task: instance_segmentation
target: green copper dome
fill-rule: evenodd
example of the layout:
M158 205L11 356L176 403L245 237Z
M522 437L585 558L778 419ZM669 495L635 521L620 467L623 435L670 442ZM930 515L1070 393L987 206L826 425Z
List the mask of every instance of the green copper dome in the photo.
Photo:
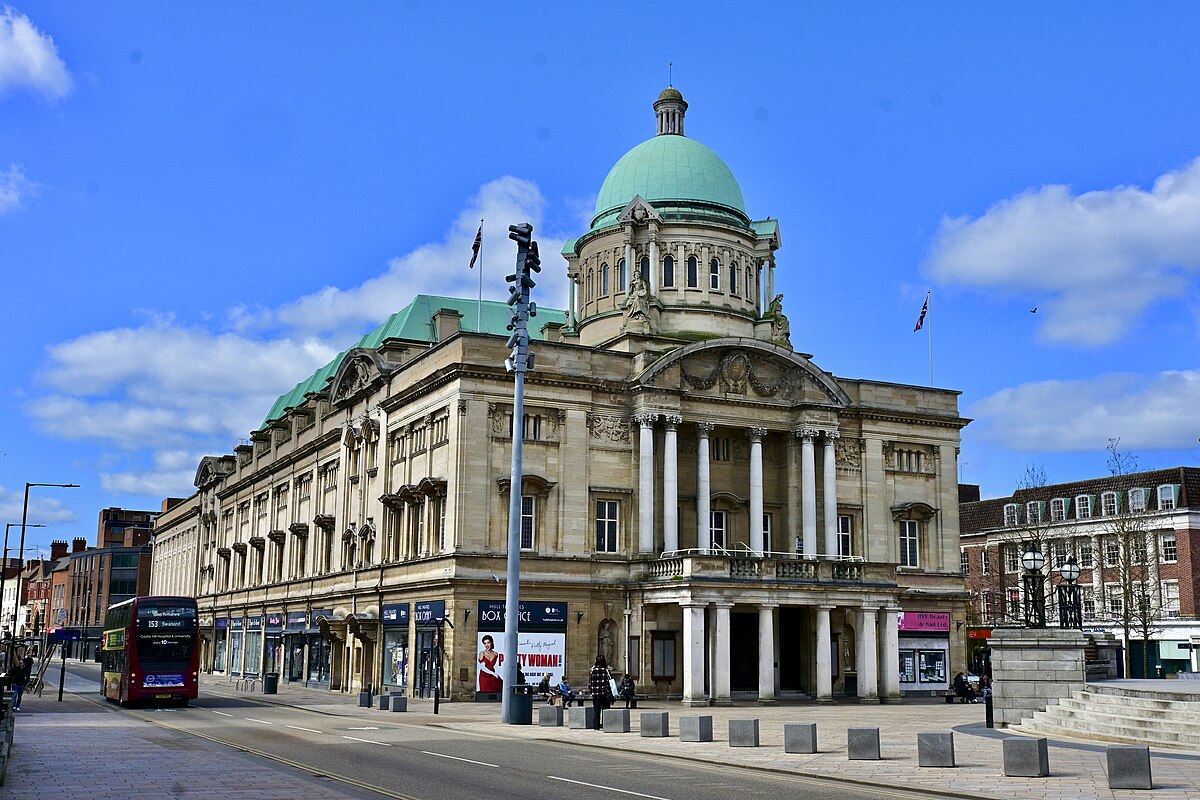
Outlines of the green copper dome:
M735 219L745 224L747 219L742 192L730 169L712 150L696 141L677 134L657 135L634 147L615 164L600 189L591 226L594 230L614 223L623 209L637 194L656 207L706 206L726 217L731 210Z

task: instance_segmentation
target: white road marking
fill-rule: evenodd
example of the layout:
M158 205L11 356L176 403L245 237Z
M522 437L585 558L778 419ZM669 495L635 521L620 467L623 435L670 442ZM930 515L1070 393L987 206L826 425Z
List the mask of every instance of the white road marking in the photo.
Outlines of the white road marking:
M320 735L321 731L307 728L298 726L286 725L285 727L293 729L300 730Z
M425 754L450 759L494 768L498 768L498 765L490 763L473 760L465 758L457 757L445 754L428 751L421 751Z
M253 718L245 718L246 720L266 725L273 725L274 723L267 721L262 720Z
M612 787L563 778L555 776L546 776L551 779L574 784L640 797L652 800L669 800L666 798Z
M352 730L358 730L362 731L375 730L380 730L379 726L350 726L345 729Z
M356 737L350 736L342 735L341 739L342 738L359 742L366 743L374 744L384 746L391 746L391 744L382 742L374 741Z
M215 710L212 710L212 713L228 717L233 717L234 715L219 711Z

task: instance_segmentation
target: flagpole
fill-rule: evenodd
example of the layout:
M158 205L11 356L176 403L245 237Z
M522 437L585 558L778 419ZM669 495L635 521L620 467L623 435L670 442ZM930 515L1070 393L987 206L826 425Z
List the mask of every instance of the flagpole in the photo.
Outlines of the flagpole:
M931 320L926 326L927 331L929 355L929 384L931 388L934 385L933 372L933 356L932 341ZM927 304L931 293L927 293Z
M483 274L483 246L482 229L484 221L482 218L480 224L479 268L479 290L477 304L477 332L482 333L482 296Z

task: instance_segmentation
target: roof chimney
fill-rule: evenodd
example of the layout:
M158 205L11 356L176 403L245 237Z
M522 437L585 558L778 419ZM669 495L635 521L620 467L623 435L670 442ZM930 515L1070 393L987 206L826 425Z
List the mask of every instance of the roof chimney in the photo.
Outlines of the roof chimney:
M76 553L85 551L87 548L86 538L80 537L75 537L72 542L72 547L71 552Z
M51 560L56 560L65 557L68 552L68 542L56 540L51 543L51 552L50 556Z

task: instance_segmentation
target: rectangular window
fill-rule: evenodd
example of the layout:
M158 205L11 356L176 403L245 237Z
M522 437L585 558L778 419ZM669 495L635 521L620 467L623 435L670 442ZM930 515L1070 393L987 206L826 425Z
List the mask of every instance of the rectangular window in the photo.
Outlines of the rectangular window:
M736 264L731 264L730 269L729 290L730 294L736 295L738 292L738 268Z
M981 550L981 574L986 575L990 574L990 552L986 547Z
M521 499L521 548L527 550L533 549L535 544L535 496L523 495Z
M1081 607L1083 619L1092 620L1096 618L1096 606L1095 595L1093 587L1081 587Z
M768 512L764 512L763 517L763 548L764 552L773 552L773 515Z
M1017 573L1020 568L1020 560L1021 552L1019 546L1014 543L1003 544L1003 551L1004 569L1005 573Z
M1066 519L1068 500L1061 498L1051 500L1050 513L1052 522L1064 521Z
M960 551L960 571L963 576L969 576L970 572L970 560L968 551L965 548Z
M1175 580L1163 581L1161 585L1162 597L1162 613L1165 618L1178 618L1180 614L1180 607L1179 582Z
M662 283L664 288L673 288L675 285L675 274L674 259L668 255L663 261Z
M724 511L712 511L710 514L710 531L712 547L724 549L726 546L726 538L728 522L728 514Z
M1175 563L1178 558L1177 538L1175 531L1168 531L1161 534L1160 543L1160 550L1161 560L1165 563Z
M1158 497L1158 506L1160 510L1171 510L1176 508L1177 502L1177 491L1178 487L1174 485L1164 485L1158 487L1157 491Z
M447 498L443 496L437 500L438 506L438 548L439 552L446 552L446 528Z
M673 681L676 675L675 658L675 635L673 631L651 631L652 643L652 676L654 680Z
M919 538L920 522L913 520L900 520L900 566L914 568L919 566Z
M838 555L842 557L849 557L853 555L853 517L849 515L839 515L837 521L837 539Z
M1006 504L1003 509L1004 517L1003 525L1007 527L1016 527L1019 523L1019 506L1016 504Z
M719 262L715 259L713 259L710 264L710 289L714 291L720 291L720 267Z
M1116 567L1120 561L1120 546L1116 537L1105 537L1103 544L1104 567Z
M1050 566L1054 568L1062 566L1065 562L1069 554L1069 550L1066 542L1061 540L1051 542L1051 549L1052 561Z
M1122 588L1119 584L1110 584L1105 587L1106 593L1106 609L1108 614L1113 617L1118 618L1122 615L1124 607Z
M1031 501L1026 503L1026 519L1031 524L1043 522L1043 503L1040 501Z
M1088 495L1081 495L1076 498L1076 519L1088 519L1092 517L1092 497Z
M1021 590L1018 588L1010 588L1007 590L1006 603L1008 616L1015 618L1021 617Z
M730 439L727 437L713 437L710 441L711 461L722 461L726 462L730 461Z
M619 508L619 501L607 500L596 501L596 552L614 553L618 551L619 533L619 524L618 520Z
M1147 502L1147 490L1140 488L1129 489L1128 495L1129 497L1129 507L1131 511L1145 511Z
M1102 504L1102 514L1105 516L1115 516L1118 512L1118 495L1114 492L1106 492L1101 496Z
M1090 541L1084 541L1079 543L1079 554L1078 559L1080 568L1091 569L1094 565L1094 554L1092 545Z
M698 285L698 265L697 260L694 256L688 258L686 268L686 280L688 288L696 288Z
M629 676L636 681L640 676L640 654L641 636L630 636L628 640L628 663L627 667Z

